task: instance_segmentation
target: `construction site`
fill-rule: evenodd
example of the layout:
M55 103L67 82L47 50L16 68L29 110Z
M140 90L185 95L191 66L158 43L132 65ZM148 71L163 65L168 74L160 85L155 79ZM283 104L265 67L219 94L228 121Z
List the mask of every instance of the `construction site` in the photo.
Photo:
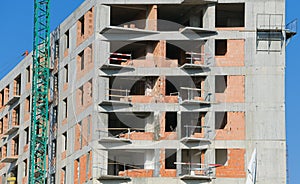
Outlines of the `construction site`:
M35 47L21 62L0 81L0 184L33 184L37 183L50 184L172 184L287 184L285 113L285 46L289 39L296 34L295 22L285 23L285 0L86 0L52 32L44 38L50 43L43 42ZM251 175L251 183L246 179ZM46 52L41 51L45 46Z

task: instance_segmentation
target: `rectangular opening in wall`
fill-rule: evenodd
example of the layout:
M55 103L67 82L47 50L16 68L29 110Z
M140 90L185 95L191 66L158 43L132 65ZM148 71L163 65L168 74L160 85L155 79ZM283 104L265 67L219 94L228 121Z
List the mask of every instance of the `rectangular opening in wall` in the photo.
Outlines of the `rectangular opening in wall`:
M84 26L85 19L83 15L78 21L80 27L79 27L81 35L81 36L85 34L85 24Z
M26 158L23 162L23 168L24 174L23 172L23 177L25 177L29 174L27 173L28 171L28 161Z
M80 65L79 64L81 72L83 70L84 70L85 61L84 58L84 51L82 51L82 52L78 54L78 58Z
M215 112L215 129L224 129L227 123L227 112Z
M31 109L30 102L30 96L28 96L27 98L26 96L25 103L25 111L28 113L30 113Z
M198 5L179 5L181 6L175 5L159 5L158 8L158 30L161 31L179 31L180 28L189 27L203 27L203 10L204 6Z
M27 127L27 129L26 127L24 131L25 135L24 138L25 136L25 144L28 144L30 140L29 127Z
M4 118L0 119L0 134L3 134L4 132L4 123L3 119Z
M19 96L21 93L21 75L20 75L14 79L14 96Z
M203 132L207 129L205 124L205 120L206 112L200 112L202 113L196 112L182 112L181 115L182 128L181 135L184 137L197 136L195 135Z
M217 4L216 7L216 13L215 15L216 19L215 23L216 23L215 27L244 27L245 11L245 4L243 3L225 3L223 4Z
M54 126L56 126L58 117L58 110L57 106L54 106L53 109L53 113L52 118Z
M14 126L18 126L20 123L20 106L19 105L13 109L12 114L12 125Z
M69 79L68 65L65 65L64 68L63 76L64 78L64 82L67 83L68 83Z
M80 159L78 158L74 160L74 178L75 178L79 179L77 180L78 182L76 183L80 184Z
M165 152L165 169L176 169L176 164L175 166L177 151L176 149L166 149Z
M84 94L83 87L82 85L79 89L79 93L80 97L79 95L80 99L80 105L83 106L84 104Z
M57 145L56 142L57 144L56 139L55 139L51 141L51 155L52 159L56 158Z
M112 5L111 8L111 16L110 18L112 27L113 26L118 26L126 28L134 28L145 29L146 25L146 16L147 6L143 5Z
M61 176L62 184L66 184L66 167L63 167L61 170Z
M68 105L67 98L65 98L62 102L62 109L63 115L63 119L67 118L68 114Z
M70 45L69 41L70 42L69 34L69 30L65 32L65 45L66 49L68 49Z
M4 106L4 98L5 100L4 94L4 90L0 91L0 108Z
M54 77L53 81L54 87L53 91L54 95L54 98L57 98L58 92L58 86L59 82L58 77L58 73L57 73L53 75L55 76Z
M67 131L63 133L62 136L62 149L63 151L67 150L67 145L68 147L67 142L68 142L67 138Z
M55 41L54 50L54 58L55 60L59 58L59 40L57 40Z
M12 155L14 156L18 156L19 152L19 136L15 136L17 137L13 138L13 142L12 147L13 147L12 151Z
M9 176L10 177L18 177L18 166L16 166L10 171Z
M31 70L29 65L26 69L26 77L27 83L30 83L31 79Z
M218 56L225 56L227 52L227 40L215 40L215 55Z
M226 166L228 162L228 150L226 149L216 149L215 152L215 164L220 164Z
M155 47L155 45L159 42L155 41L140 41L132 43L133 42L127 42L113 41L115 42L111 42L110 47L111 54L110 59L110 63L113 64L121 64L133 59L140 60L145 60L148 55L153 55L153 54Z
M128 134L131 132L145 132L145 127L147 123L147 117L150 116L150 113L135 113L131 114L123 113L109 113L108 128L108 136L115 137L121 137L126 135L124 134ZM133 122L129 120L134 119L136 120Z
M224 93L227 88L227 76L223 75L225 76L221 75L217 75L219 76L215 76L215 92L218 93Z
M165 132L175 132L177 127L177 112L166 112L165 119Z

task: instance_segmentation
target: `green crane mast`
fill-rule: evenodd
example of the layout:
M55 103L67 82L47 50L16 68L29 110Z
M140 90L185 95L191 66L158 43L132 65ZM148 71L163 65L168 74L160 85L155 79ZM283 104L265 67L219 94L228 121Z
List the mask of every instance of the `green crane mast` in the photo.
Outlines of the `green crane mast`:
M49 14L49 6L50 0L34 0L34 30L33 53L33 69L32 92L31 130L30 145L30 163L29 184L46 184L47 165L46 161L47 145L48 119L49 121L48 112L48 101L49 71L50 49Z

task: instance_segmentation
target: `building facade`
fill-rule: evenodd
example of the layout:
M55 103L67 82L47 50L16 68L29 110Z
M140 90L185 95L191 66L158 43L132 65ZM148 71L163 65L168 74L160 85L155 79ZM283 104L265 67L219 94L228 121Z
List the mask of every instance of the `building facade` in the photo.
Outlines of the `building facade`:
M285 43L290 35L285 28L285 0L279 0L151 0L147 1L129 0L91 0L85 2L51 33L51 69L49 101L48 183L165 183L188 183L242 184L246 181L247 167L253 151L257 149L257 169L256 184L286 183L285 89ZM30 115L31 107L32 58L30 54L0 81L0 123L1 145L0 181L4 184L11 180L17 183L27 183L29 170Z

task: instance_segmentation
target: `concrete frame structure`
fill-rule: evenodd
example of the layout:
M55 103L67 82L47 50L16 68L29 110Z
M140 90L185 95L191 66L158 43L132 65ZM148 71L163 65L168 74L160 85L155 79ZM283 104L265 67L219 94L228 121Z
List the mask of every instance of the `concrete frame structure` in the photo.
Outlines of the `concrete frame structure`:
M50 84L49 171L49 183L193 183L240 184L245 183L247 165L253 150L257 147L257 184L286 183L285 95L284 91L285 81L285 0L157 0L140 1L136 0L87 0L55 30L51 34L52 55ZM29 163L29 129L30 123L31 65L32 59L30 54L0 81L0 120L1 146L0 181L4 184L15 176L18 183L27 183Z

